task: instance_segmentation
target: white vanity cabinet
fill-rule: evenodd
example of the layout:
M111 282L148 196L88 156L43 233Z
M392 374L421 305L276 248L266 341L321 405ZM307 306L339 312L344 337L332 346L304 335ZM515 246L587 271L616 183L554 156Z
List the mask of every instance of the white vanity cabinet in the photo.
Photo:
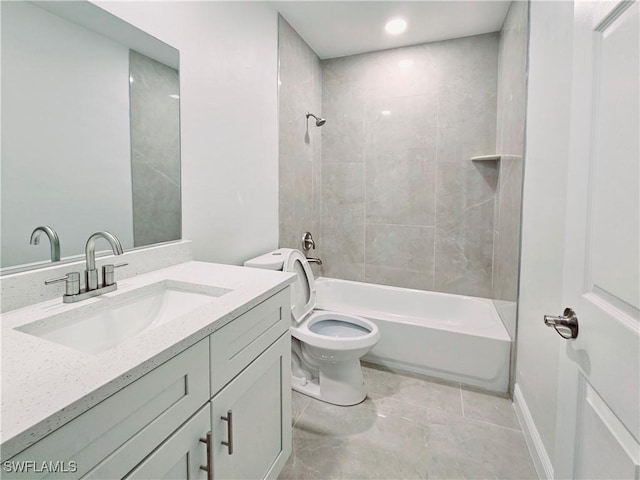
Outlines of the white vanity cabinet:
M210 479L276 478L291 452L290 339L288 331L290 319L289 292L288 286L221 328L45 437L9 460L14 470L28 461L34 462L29 472L4 471L2 477L26 479L46 478L129 479L208 479L208 474L200 466L212 468ZM45 462L59 462L59 472L42 471ZM210 431L210 443L202 442Z
M203 339L185 351L177 355L45 437L9 460L11 471L3 464L2 479L18 478L23 479L58 478L71 479L84 478L120 478L124 476L196 411L208 401L209 393L206 367L209 355L208 340Z
M217 479L247 479L276 478L291 452L291 392L290 385L291 343L289 331L290 319L290 295L288 287L254 308L249 312L210 336L211 366L211 411L213 442L213 477Z
M276 478L287 460L291 451L291 416L290 363L291 341L288 333L281 338L211 400L211 412L213 440L213 479L249 479Z

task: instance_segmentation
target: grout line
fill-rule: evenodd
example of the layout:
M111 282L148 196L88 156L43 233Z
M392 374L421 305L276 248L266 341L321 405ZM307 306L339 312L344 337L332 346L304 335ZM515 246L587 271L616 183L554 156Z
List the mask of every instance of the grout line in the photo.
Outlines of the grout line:
M296 419L293 423L292 428L295 428L301 418L309 405L310 405L312 399L308 398L307 399L306 405L302 409L300 413Z
M390 223L384 223L368 222L365 224L375 226L381 226L402 227L424 228L429 228L433 229L436 227L433 225L420 225L412 224Z
M367 194L367 146L366 141L368 132L365 121L366 115L363 115L363 129L365 132L365 141L361 152L363 160L363 176L362 180L363 182L364 198L363 213L364 213L363 224L363 282L367 282L367 267L366 269L367 261L367 241L366 243L367 235L367 228L368 224L367 219L367 205L368 201Z
M466 417L465 420L486 425L491 425L491 426L511 431L521 433L523 433L521 429L509 427L491 422L477 419L469 417Z
M481 423L486 425L490 425L508 430L514 431L522 433L520 429L509 427L484 420L477 419L472 417L468 417L465 415L464 402L463 393L463 389L464 388L460 387L460 392L462 407L462 417L466 420L474 422Z
M436 104L436 141L435 180L434 197L433 236L433 256L432 277L433 283L432 287L435 291L436 285L436 259L437 229L436 230L437 221L438 203L439 205L438 196L439 176L440 166L439 161L440 139L439 135L440 125L440 79L439 77L437 82L438 90Z
M327 162L322 162L323 165L333 166L338 165L344 165L361 164L365 163L364 159L363 161L345 161L331 162L325 161Z

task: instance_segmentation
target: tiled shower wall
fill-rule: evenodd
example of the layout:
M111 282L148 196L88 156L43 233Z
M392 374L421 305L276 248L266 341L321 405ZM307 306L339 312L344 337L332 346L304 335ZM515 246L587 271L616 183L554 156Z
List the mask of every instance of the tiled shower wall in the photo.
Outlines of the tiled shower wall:
M498 56L498 34L494 33L323 61L323 115L327 120L322 136L320 241L322 245L323 274L332 277L422 289L489 297L492 289L492 265L494 230L494 201L497 182L497 165L493 162L472 162L469 157L495 153Z
M496 198L494 244L493 298L513 302L517 301L517 293L519 265L520 229L522 186L526 92L527 58L528 2L512 2L501 32L499 52L497 117L497 132L496 141L497 151L503 155L499 167L498 189Z
M517 283L517 251L519 226L522 140L523 135L526 46L526 3L514 1L502 32L322 61L284 19L280 18L280 246L298 248L303 231L312 230L319 248L309 254L323 258L322 275L369 282L514 300ZM471 162L471 156L505 152L509 157L501 162ZM328 119L320 129L303 117L307 109Z
M319 245L321 141L321 128L315 126L313 118L306 120L306 111L321 115L322 91L322 76L320 59L283 18L279 16L279 208L279 247L301 248L301 236L306 231L311 231Z

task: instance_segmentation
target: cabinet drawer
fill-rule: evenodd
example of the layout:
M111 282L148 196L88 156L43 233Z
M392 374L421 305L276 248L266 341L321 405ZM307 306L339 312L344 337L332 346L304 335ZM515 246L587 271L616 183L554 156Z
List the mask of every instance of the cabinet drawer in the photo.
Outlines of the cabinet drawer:
M138 449L132 450L133 456L123 457L122 470L129 464L127 472L158 445L157 439L165 438L178 428L192 413L207 402L209 391L207 366L209 357L208 339L204 339L197 344L158 367L81 415L14 457L10 461L34 461L39 467L44 462L64 462L66 468L71 461L75 462L74 472L37 472L31 471L22 473L4 472L3 478L80 478L123 445L138 435L152 440L146 443L137 441ZM140 453L144 443L150 449L145 453Z
M171 479L198 480L205 480L208 474L200 467L208 467L212 461L207 459L207 446L200 440L206 438L207 432L211 430L210 421L210 408L207 404L178 430L165 441L162 445L125 477L126 480ZM119 477L102 477L105 478L123 478Z
M287 287L214 333L210 337L211 365L211 397L217 392L283 334L289 329L291 316L290 307L290 287Z

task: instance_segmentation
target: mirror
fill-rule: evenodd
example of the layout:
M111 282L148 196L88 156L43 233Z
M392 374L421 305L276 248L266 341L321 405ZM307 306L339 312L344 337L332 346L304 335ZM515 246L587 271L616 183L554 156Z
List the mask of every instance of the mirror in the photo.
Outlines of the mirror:
M83 254L86 240L94 231L107 230L118 236L126 249L181 239L180 144L178 51L88 2L2 2L2 153L1 176L1 265L4 273L47 265L51 261L49 243L44 235L38 245L30 245L31 232L38 226L49 224L59 235L63 260Z

